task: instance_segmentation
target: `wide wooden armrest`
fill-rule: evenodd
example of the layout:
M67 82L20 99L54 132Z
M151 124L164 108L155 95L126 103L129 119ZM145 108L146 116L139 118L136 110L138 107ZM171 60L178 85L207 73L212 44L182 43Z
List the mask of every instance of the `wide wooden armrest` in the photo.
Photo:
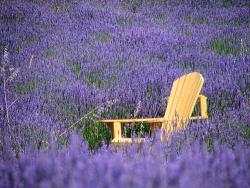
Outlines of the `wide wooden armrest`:
M122 123L126 123L141 122L156 123L162 123L164 120L164 118L145 118L143 119L118 119L102 120L101 120L97 122L108 123L117 123L115 122Z
M146 118L142 119L119 119L101 120L97 122L106 123L109 128L111 129L112 138L112 143L133 143L131 142L138 143L139 143L143 140L141 139L136 139L132 141L132 139L130 138L123 138L122 135L122 131L121 124L124 123L144 122L150 123L150 125L151 129L158 128L160 128L162 123L164 122L164 118Z

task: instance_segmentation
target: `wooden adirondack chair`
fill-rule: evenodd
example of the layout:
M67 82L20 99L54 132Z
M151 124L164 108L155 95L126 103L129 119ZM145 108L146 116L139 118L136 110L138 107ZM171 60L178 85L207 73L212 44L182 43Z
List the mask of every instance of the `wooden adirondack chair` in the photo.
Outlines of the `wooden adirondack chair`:
M163 135L185 128L189 121L192 120L203 119L208 120L207 111L207 99L204 95L200 95L201 90L204 80L201 74L197 72L192 72L181 77L174 81L168 101L167 108L164 117L160 118L131 119L122 119L102 120L98 122L106 123L111 130L112 136L112 143L132 143L132 138L122 138L122 130L121 123L145 122L149 123L152 132L156 128L161 128L162 130L161 140L164 140L165 136ZM199 102L200 106L200 112L199 116L191 117L192 113L197 102ZM144 139L142 138L138 138L133 141L139 143Z

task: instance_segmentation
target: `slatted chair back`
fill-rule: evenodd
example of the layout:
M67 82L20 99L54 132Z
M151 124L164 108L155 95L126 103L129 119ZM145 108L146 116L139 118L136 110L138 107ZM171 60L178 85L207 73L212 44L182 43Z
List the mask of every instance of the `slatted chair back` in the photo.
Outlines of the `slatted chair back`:
M176 130L179 130L185 127L188 122L188 121L191 116L193 111L202 87L204 80L201 74L196 72L192 72L192 73L187 74L174 81L171 91L166 111L164 117L164 121L162 125L162 129L167 133L170 133Z

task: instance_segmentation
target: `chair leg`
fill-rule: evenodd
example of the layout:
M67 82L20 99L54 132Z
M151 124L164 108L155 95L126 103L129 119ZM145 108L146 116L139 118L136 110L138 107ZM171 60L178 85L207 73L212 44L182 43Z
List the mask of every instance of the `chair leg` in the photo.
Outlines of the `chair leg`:
M155 122L157 123L150 123L150 131L151 131L150 135L155 141L156 137L156 131L154 130L160 130L161 126L162 128L162 123L161 123Z
M114 140L122 138L122 135L121 122L114 122L113 125L113 138Z

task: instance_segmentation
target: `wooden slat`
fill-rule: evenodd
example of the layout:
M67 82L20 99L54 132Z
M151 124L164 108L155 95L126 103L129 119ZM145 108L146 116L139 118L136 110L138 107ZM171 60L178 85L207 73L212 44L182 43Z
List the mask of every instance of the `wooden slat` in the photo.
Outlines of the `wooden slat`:
M174 118L176 111L176 107L178 103L179 98L182 90L182 87L185 81L186 76L187 75L183 76L179 79L178 79L175 81L174 82L172 90L171 89L169 104L167 106L166 112L164 118L169 120L170 119L174 119Z
M178 130L184 128L189 119L191 115L203 84L203 79L202 75L196 72L192 72L194 73L187 74L176 80L174 82L171 92L169 101L164 118L166 120L162 127L167 133L172 132L177 129Z
M143 119L118 119L104 120L97 121L100 122L104 123L115 122L127 123L138 122L146 122L150 123L153 122L151 123L156 122L163 122L164 120L164 118L147 118Z
M202 87L203 83L204 82L202 77L200 77L196 78L193 82L194 84L192 90L192 94L190 98L189 99L188 103L188 107L185 113L186 113L185 115L189 117L191 117L191 115L193 111L198 98L200 92Z

